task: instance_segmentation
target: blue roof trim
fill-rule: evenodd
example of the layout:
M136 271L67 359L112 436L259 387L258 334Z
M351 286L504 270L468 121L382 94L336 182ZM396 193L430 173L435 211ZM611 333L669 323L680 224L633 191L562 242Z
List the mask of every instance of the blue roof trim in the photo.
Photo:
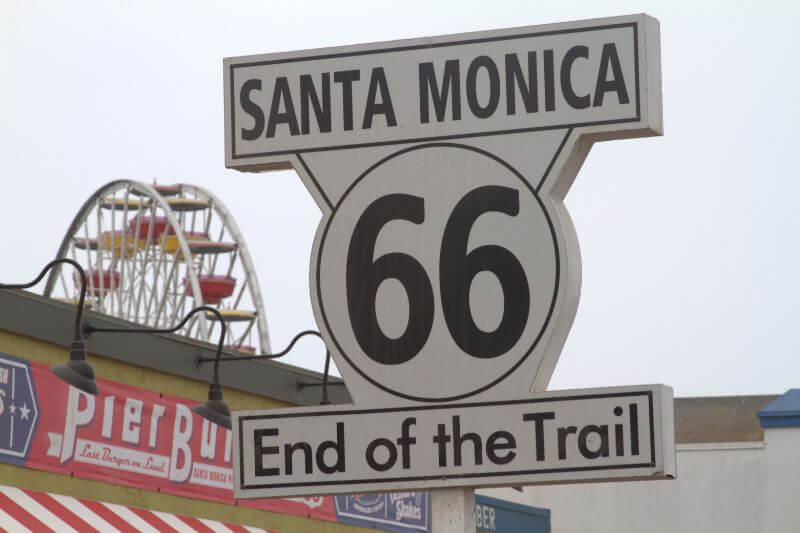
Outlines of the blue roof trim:
M476 493L476 502L485 505L491 505L497 508L505 509L514 512L540 516L544 518L549 518L551 513L550 509L537 507L526 505L482 495Z
M520 504L476 494L476 530L480 533L551 533L550 510Z
M758 412L761 428L788 427L800 427L800 389L791 389Z

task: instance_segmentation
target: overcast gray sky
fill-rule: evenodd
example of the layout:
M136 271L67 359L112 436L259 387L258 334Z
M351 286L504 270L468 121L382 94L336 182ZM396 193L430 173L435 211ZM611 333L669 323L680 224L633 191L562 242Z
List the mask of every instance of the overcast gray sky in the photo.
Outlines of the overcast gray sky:
M595 144L567 198L583 256L583 289L577 317L549 388L554 389L661 382L674 386L677 395L779 393L800 385L800 254L798 250L800 182L794 157L800 149L799 3L757 2L552 2L515 1L391 2L130 2L32 3L0 0L0 160L2 257L0 279L6 282L30 280L55 253L66 228L84 200L99 186L114 179L194 183L212 190L231 208L250 246L265 297L273 347L282 348L299 329L316 328L309 300L308 277L309 252L320 213L294 172L245 175L224 168L222 77L222 57L416 37L645 12L661 21L665 137ZM285 361L320 370L323 350L310 342Z

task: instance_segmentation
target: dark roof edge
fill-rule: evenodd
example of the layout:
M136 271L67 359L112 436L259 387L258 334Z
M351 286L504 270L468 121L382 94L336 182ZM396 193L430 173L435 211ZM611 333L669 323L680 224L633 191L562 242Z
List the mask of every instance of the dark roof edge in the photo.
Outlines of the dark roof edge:
M86 343L88 353L94 354L175 375L207 382L211 379L211 363L198 368L197 359L201 357L214 357L216 351L214 345L175 335L153 334L128 335L95 333ZM257 360L222 364L220 370L223 386L299 405L312 405L320 402L322 374L275 361ZM76 308L72 305L24 291L0 290L0 329L52 343L67 348L71 342ZM142 327L136 324L95 312L84 311L84 319L97 327ZM329 394L332 403L352 403L351 397L340 378L331 377L329 381ZM65 350L65 363L68 356Z
M704 396L675 396L674 399L687 400L706 400L729 399L773 399L781 395L778 395L773 393L753 394L741 393L743 394L719 394Z

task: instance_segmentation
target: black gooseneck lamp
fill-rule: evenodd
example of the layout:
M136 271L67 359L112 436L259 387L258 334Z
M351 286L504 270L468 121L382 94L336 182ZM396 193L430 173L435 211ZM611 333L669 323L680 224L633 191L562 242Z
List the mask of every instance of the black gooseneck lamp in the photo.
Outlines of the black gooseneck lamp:
M252 356L239 356L222 358L223 345L226 334L226 327L222 316L217 309L207 306L200 306L193 309L174 327L166 329L140 328L103 328L95 327L89 324L84 325L83 332L87 338L94 333L173 333L181 329L194 314L203 311L214 314L221 325L221 330L215 356L214 358L205 358L201 357L197 359L198 366L210 361L214 363L212 378L209 388L208 399L205 403L196 406L191 410L198 415L228 429L232 429L231 412L223 397L223 388L220 377L219 368L221 362L279 358L287 354L301 337L312 335L321 338L320 332L309 330L298 333L284 350L277 353ZM322 384L322 404L330 404L327 388L330 358L327 351L324 376Z
M286 355L302 337L310 335L323 339L318 331L306 330L299 333L293 338L285 349L278 353L249 356L234 356L221 359L221 349L218 349L215 358L207 358L201 357L197 359L198 366L208 362L214 362L213 379L209 389L209 401L203 406L199 406L194 409L196 413L217 423L231 429L230 410L222 400L222 386L219 380L219 362L267 359L275 359ZM322 385L322 396L321 405L331 404L327 391L330 360L330 352L326 350L326 359ZM227 413L227 417L218 421L205 414L211 412L212 394L217 403L212 404L218 406L215 414L223 411Z
M209 390L207 402L192 408L193 412L221 426L231 429L230 409L223 399L223 390L219 375L219 364L227 329L222 316L217 309L207 306L198 306L189 311L178 324L170 328L159 329L155 328L107 328L95 327L88 323L84 325L83 332L87 338L94 333L173 333L181 329L193 315L199 312L207 312L215 315L220 324L221 328L215 359L217 363L214 367L213 375Z
M45 266L37 278L28 283L20 284L0 284L0 289L27 289L39 283L50 269L59 264L69 264L74 267L80 276L81 283L79 300L75 319L73 340L70 347L70 361L66 364L53 367L52 371L62 380L89 394L98 395L98 390L93 369L87 358L82 327L82 320L87 284L86 273L79 263L71 259L61 258L52 261Z

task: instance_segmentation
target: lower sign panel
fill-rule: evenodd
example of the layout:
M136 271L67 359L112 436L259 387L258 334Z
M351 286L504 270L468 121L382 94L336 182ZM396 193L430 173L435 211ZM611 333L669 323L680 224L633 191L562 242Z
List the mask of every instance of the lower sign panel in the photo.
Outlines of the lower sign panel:
M662 385L577 390L531 394L523 398L491 402L378 408L350 408L343 406L310 407L233 413L235 494L238 499L469 486L515 486L547 483L670 478L675 477L675 458L672 389Z

